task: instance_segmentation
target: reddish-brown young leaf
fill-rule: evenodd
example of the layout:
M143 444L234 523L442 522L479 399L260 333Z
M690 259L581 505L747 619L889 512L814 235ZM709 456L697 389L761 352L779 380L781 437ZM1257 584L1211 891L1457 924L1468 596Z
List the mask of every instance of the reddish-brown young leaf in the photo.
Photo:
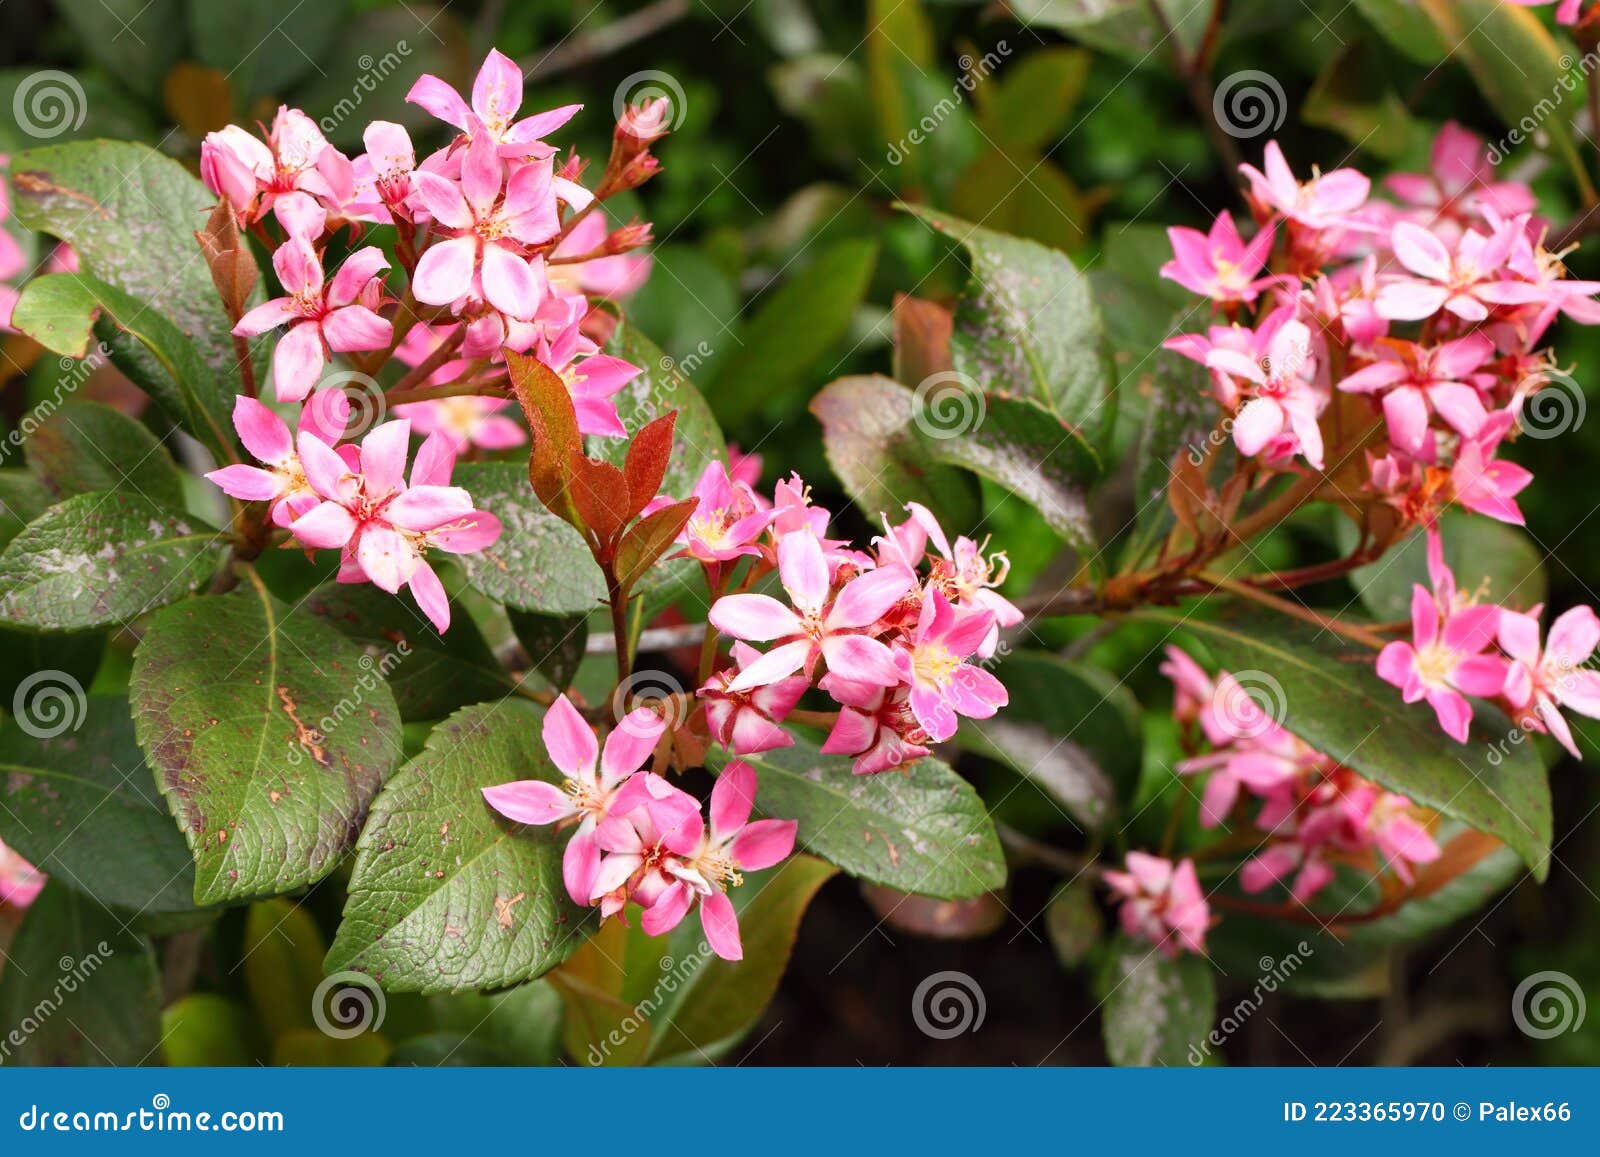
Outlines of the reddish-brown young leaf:
M637 516L657 494L670 461L677 411L672 411L650 422L639 430L629 445L623 467L629 487L629 517Z
M894 300L892 310L894 338L894 377L904 384L914 387L934 375L952 370L951 343L953 331L953 315L949 309L934 302L899 293Z
M567 493L571 480L571 464L575 458L582 458L582 445L575 409L566 384L561 377L535 357L507 350L505 354L511 383L529 424L532 442L529 463L529 480L536 494L551 511L582 529L578 522Z
M690 498L655 511L635 524L622 538L617 550L613 571L624 594L665 554L684 527L698 505L698 498Z
M209 217L204 229L194 234L202 249L214 284L230 318L238 319L246 311L259 274L254 257L241 237L233 210L226 200L220 200Z
M630 517L628 485L622 471L612 464L586 457L581 452L572 454L569 465L570 473L569 494L577 515L601 548L609 552Z

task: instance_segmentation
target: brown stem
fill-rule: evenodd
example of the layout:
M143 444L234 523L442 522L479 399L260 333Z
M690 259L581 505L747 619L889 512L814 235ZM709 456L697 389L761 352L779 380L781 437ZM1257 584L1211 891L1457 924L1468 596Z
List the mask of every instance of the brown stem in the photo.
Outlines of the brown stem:
M1388 643L1364 627L1343 622L1335 617L1328 616L1295 602L1272 595L1246 582L1201 574L1200 579L1217 589L1257 603L1283 614L1312 624L1377 650L1383 649Z

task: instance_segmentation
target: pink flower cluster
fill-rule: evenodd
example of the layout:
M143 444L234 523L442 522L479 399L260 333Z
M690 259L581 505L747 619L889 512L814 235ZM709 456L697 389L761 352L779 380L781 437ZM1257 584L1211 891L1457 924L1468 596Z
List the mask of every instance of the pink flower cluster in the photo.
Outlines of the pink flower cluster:
M551 706L543 722L543 741L552 761L567 777L565 788L540 780L518 781L484 789L484 797L497 812L518 823L574 828L563 853L563 876L568 893L577 904L598 906L602 917L623 916L629 902L641 906L640 925L648 935L670 932L697 904L707 944L724 960L742 959L738 921L727 889L742 883L741 873L772 867L792 853L797 827L795 821L750 820L758 784L754 770L740 761L728 765L711 792L708 817L702 817L699 801L653 772L641 770L666 731L662 718L641 707L621 719L600 748L595 732L564 695Z
M1600 673L1586 668L1600 641L1600 618L1587 606L1573 607L1555 619L1541 645L1541 606L1525 612L1479 602L1470 594L1459 590L1453 572L1444 564L1441 540L1431 530L1428 535L1428 567L1432 590L1417 584L1412 591L1412 642L1394 641L1379 652L1377 674L1401 690L1407 703L1424 700L1433 708L1444 731L1459 742L1465 742L1473 715L1467 695L1498 702L1524 730L1552 734L1574 758L1582 758L1561 708L1600 719Z
M1566 280L1559 258L1542 247L1546 224L1534 216L1533 193L1521 183L1496 180L1484 142L1458 125L1447 124L1435 140L1430 174L1397 173L1385 182L1392 199L1374 197L1369 178L1350 168L1298 179L1275 142L1268 144L1263 169L1243 166L1258 230L1248 242L1225 212L1206 235L1183 227L1170 230L1175 255L1161 273L1216 303L1228 323L1168 340L1168 347L1206 366L1239 452L1276 469L1297 469L1296 459L1324 470L1326 415L1340 392L1369 398L1388 435L1380 453L1372 453L1368 492L1413 521L1430 522L1451 502L1508 522L1522 522L1514 497L1532 479L1522 468L1495 457L1515 427L1525 399L1547 383L1552 361L1539 341L1557 315L1588 323L1600 320L1600 283Z
M708 613L711 625L734 640L733 666L715 673L700 690L713 738L739 756L790 745L794 739L779 725L813 684L841 707L822 752L852 756L859 775L909 764L955 733L958 717L988 718L1008 701L1004 686L979 664L994 654L1000 628L1018 623L1022 614L996 591L1008 568L1004 554L987 555L971 538L959 537L952 543L927 508L908 503L909 517L863 551L828 535L829 512L810 503L808 489L797 474L778 483L770 501L713 462L693 490L700 503L680 538L681 554L701 560L713 590L721 592L738 558L751 558L741 591L719 596ZM746 589L775 568L784 598Z
M1410 883L1413 866L1434 861L1441 852L1408 798L1379 787L1309 746L1272 719L1231 673L1223 672L1213 679L1185 652L1170 646L1162 670L1175 684L1175 715L1185 727L1188 741L1208 749L1179 763L1181 773L1209 775L1201 799L1200 819L1208 828L1243 818L1239 803L1246 793L1261 804L1250 822L1264 835L1265 844L1244 866L1239 877L1245 890L1256 893L1292 876L1291 895L1304 904L1332 881L1337 863L1365 864L1376 853L1379 867Z
M658 167L648 148L662 133L643 109L625 110L599 192L580 184L584 163L574 154L561 163L544 139L578 112L577 104L521 118L522 73L508 57L491 50L466 100L435 76L420 77L407 97L457 130L448 145L419 160L403 126L378 120L363 132L366 152L352 160L332 145L305 113L284 106L259 138L237 125L207 135L201 150L202 178L272 252L272 266L284 293L242 314L233 331L243 339L282 329L273 351L272 376L278 402L305 402L294 433L268 406L241 396L233 417L241 439L260 465L229 465L208 476L236 499L271 503L271 519L304 548L342 551L341 582L371 582L392 593L406 586L440 630L449 625L448 601L426 553L479 551L497 539L501 524L449 480L457 454L521 445L528 435L507 413L505 350L532 354L567 382L583 434L625 435L612 398L640 370L598 350L589 295L620 296L639 285L647 260L630 252L650 240L647 225L607 230L599 201L645 181ZM324 370L335 355L369 355L355 363L369 369L392 358L412 368L415 387L478 384L502 392L403 402L357 446L345 441L349 410L339 390L322 389ZM395 262L407 280L403 301L385 284L391 258L375 245L353 247L336 270L326 266L330 243L344 230L353 243L373 224L395 227ZM409 434L426 434L407 478Z
M1351 168L1297 178L1275 142L1267 144L1263 169L1243 165L1257 231L1248 242L1225 212L1205 235L1190 229L1170 229L1175 257L1161 273L1212 300L1226 322L1170 339L1166 346L1206 366L1239 453L1274 471L1337 470L1324 444L1332 430L1352 434L1339 453L1366 452L1367 482L1351 499L1391 509L1401 528L1420 525L1435 533L1440 513L1452 504L1515 525L1524 520L1515 498L1533 479L1527 470L1496 455L1518 428L1525 401L1549 382L1554 360L1541 339L1557 316L1588 324L1600 321L1600 282L1574 281L1543 243L1547 225L1535 216L1533 192L1521 183L1496 179L1490 153L1478 137L1451 122L1434 139L1430 173L1400 173L1387 178L1388 199L1373 196L1369 179ZM1556 705L1586 710L1582 680L1565 680L1565 692L1518 672L1509 693L1501 685L1515 660L1508 649L1486 657L1496 634L1498 610L1457 607L1453 579L1447 592L1418 592L1415 644L1385 650L1379 671L1411 700L1428 698L1449 735L1464 739L1471 710L1462 694L1504 698L1516 711L1532 704L1541 723L1573 747ZM1366 398L1377 439L1350 429L1354 398Z
M1107 870L1102 876L1120 904L1119 919L1126 934L1157 946L1168 958L1175 958L1183 951L1204 955L1206 934L1211 922L1209 907L1201 890L1193 860L1185 859L1175 865L1169 860L1138 851L1130 851L1125 859L1127 871Z

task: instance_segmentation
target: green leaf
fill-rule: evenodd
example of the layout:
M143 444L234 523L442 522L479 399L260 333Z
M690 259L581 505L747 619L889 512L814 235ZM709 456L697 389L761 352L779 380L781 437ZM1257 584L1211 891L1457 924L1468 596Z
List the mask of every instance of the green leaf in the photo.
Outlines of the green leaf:
M543 507L529 485L526 469L513 463L463 463L455 472L453 484L467 488L481 508L493 511L505 527L498 541L481 551L456 557L456 562L470 586L495 601L518 610L541 614L564 615L587 613L605 602L604 578L576 529Z
M204 213L217 199L177 161L134 142L92 141L31 149L12 158L11 172L16 214L23 225L70 242L81 257L86 273L124 292L142 309L159 312L193 343L208 373L195 385L210 410L212 401L229 400L238 392L239 376L230 323L193 234L204 225ZM132 318L125 325L143 324Z
M20 1045L10 1036L0 1057L5 1063L26 1066L124 1066L157 1063L160 1043L160 998L155 959L147 941L130 933L105 907L52 879L27 910L0 975L0 1022L23 1037Z
M119 696L84 696L76 682L66 677L38 681L17 704L19 711L0 731L0 838L61 885L90 897L97 904L119 909L126 919L192 914L194 870L186 847L173 825L137 744L127 699Z
M483 1048L492 1051L504 1064L549 1066L560 1062L563 1003L555 987L547 981L537 980L494 994L465 993L433 997L428 1000L442 1031L454 1033L467 1048Z
M1446 563L1452 568L1462 591L1479 591L1484 601L1526 611L1546 600L1548 585L1544 555L1524 530L1463 511L1453 510L1444 513L1440 527ZM1413 585L1429 586L1426 556L1426 536L1418 530L1390 549L1381 560L1352 572L1351 581L1374 618L1384 622L1409 620ZM1342 549L1351 550L1357 545L1358 532L1352 523L1341 519L1339 530Z
M1095 902L1092 885L1088 880L1076 879L1061 885L1053 895L1045 912L1046 931L1057 958L1065 968L1075 968L1082 964L1090 952L1100 941L1104 932L1102 916Z
M355 63L329 55L330 42L348 19L348 0L319 0L315 3L285 5L281 0L232 0L224 6L202 0L189 0L188 26L195 56L202 63L224 74L245 107L256 96L289 96L289 87L314 69L321 74L316 62Z
M254 580L232 595L187 601L152 618L135 655L129 689L140 743L197 864L195 898L202 904L282 893L316 881L331 871L355 839L371 802L401 752L400 725L394 700L382 677L362 666L360 648L311 616L290 612Z
M1200 1047L1212 1027L1217 1012L1212 963L1190 953L1171 960L1155 947L1118 934L1100 980L1102 995L1102 1028L1110 1063L1120 1066L1190 1065L1190 1049Z
M1538 131L1534 139L1560 157L1571 171L1587 201L1592 203L1596 193L1576 144L1571 118L1573 106L1560 99L1563 92L1575 92L1586 84L1586 74L1560 46L1532 10L1492 0L1419 0L1417 5L1428 14L1453 58L1463 63L1484 98L1508 127L1534 120Z
M168 1066L246 1067L254 1065L266 1055L259 1027L247 1009L237 1001L214 993L190 993L167 1007L161 1016L162 1054Z
M1032 242L999 234L927 208L905 207L925 224L960 243L971 256L971 280L957 308L952 350L955 371L985 393L1012 396L1039 403L1067 428L1062 451L1077 468L1079 462L1100 465L1098 450L1112 427L1115 413L1115 375L1105 331L1087 279L1064 254Z
M1371 40L1362 40L1328 60L1300 109L1305 123L1338 131L1351 145L1391 162L1398 162L1425 149L1428 133L1390 82L1393 58L1379 50Z
M379 796L360 839L344 917L324 966L330 971L352 969L369 974L388 990L432 992L501 987L536 977L562 961L580 944L589 927L588 913L569 901L561 875L561 856L570 833L517 825L498 816L481 797L482 788L528 777L563 782L541 743L542 710L522 699L465 708L434 729L423 752L399 771Z
M152 103L159 103L163 78L182 55L182 40L172 33L182 25L182 0L54 0L54 7L77 34L77 42L91 59L131 90Z
M71 398L43 422L27 440L28 465L56 500L87 492L127 490L162 506L181 509L184 499L180 475L165 447L143 424L105 405Z
M0 551L17 536L27 524L45 512L53 501L49 493L33 474L21 468L2 468L0 472Z
M1377 677L1370 652L1353 657L1310 628L1266 615L1240 615L1213 621L1162 610L1140 611L1141 616L1197 636L1222 667L1237 674L1251 670L1281 686L1282 725L1314 747L1377 783L1498 838L1518 852L1541 881L1548 873L1552 826L1551 800L1546 773L1532 743L1510 741L1511 724L1496 710L1481 704L1467 744L1457 744L1440 730L1432 712L1425 704L1404 705L1397 690Z
M676 412L672 455L659 492L679 499L686 498L710 461L728 461L724 437L704 397L674 360L668 357L639 328L620 320L606 350L644 371L612 397L627 438L593 437L588 440L588 453L622 467L630 441L646 424L672 411Z
M756 771L759 781L757 808L765 815L798 820L798 844L856 877L920 895L959 900L980 895L1005 885L1006 869L996 830L980 798L968 783L941 761L927 757L907 766L904 774L853 775L850 758L820 754L810 740L799 736L793 746L742 758ZM732 759L718 748L707 757L718 772Z
M1413 0L1352 0L1354 6L1391 46L1416 63L1425 66L1436 66L1446 60L1452 52L1455 42L1447 39L1422 5Z
M1067 126L1067 120L1082 94L1092 61L1091 53L1069 47L1057 46L1035 50L976 88L982 128L1000 148L1035 150L1052 143Z
M1172 52L1176 49L1188 56L1200 45L1211 12L1212 0L1157 0L1161 13L1160 20L1151 10L1151 0L1013 0L1010 8L1015 18L1026 26L1053 28L1087 45L1139 67L1170 69Z
M534 667L558 691L564 691L570 686L585 655L588 635L587 617L581 615L551 616L507 610L512 628Z
M1492 838L1461 826L1455 832L1441 831L1435 836L1442 849L1440 868L1425 864L1418 876L1419 888L1446 865L1455 875L1442 885L1401 904L1397 909L1369 920L1353 921L1340 929L1340 939L1351 945L1383 945L1415 942L1481 909L1491 899L1511 885L1524 869L1515 852Z
M269 1042L275 1042L294 1029L316 1029L315 1012L319 1009L319 988L323 980L321 964L326 949L313 915L293 899L276 897L250 904L246 918L241 951L245 986L252 1006Z
M70 631L125 622L184 597L214 573L225 535L187 515L161 508L134 494L118 491L78 495L52 507L28 526L0 554L0 614L6 623L34 630Z
M996 673L1007 688L1011 702L991 720L964 719L957 741L1001 761L1038 787L1077 822L1092 830L1102 830L1117 812L1117 797L1130 798L1140 773L1142 743L1138 729L1139 711L1128 690L1100 671L1043 654L1023 652L1007 656Z
M899 186L914 188L921 184L926 161L918 151L905 148L912 128L924 114L926 108L918 98L920 82L934 72L934 35L920 0L868 0L864 43L868 86L876 124L879 147L901 152L904 158L898 173Z
M47 130L52 143L98 138L155 139L162 132L147 107L129 98L128 92L108 76L90 69L40 69L36 66L0 69L0 107L14 113L0 121L0 151L15 154L41 142ZM18 109L29 110L26 119L15 115Z
M1088 235L1096 202L1085 196L1058 165L1028 149L989 147L962 170L950 193L949 204L955 212L984 221L988 227L1018 239L1025 239L1057 251L1071 251L1082 245Z
M738 335L738 347L717 360L717 373L706 390L715 412L725 425L735 425L752 415L765 403L791 393L808 375L815 374L830 349L843 338L868 287L877 258L877 245L872 240L850 239L834 243L821 250L810 264L791 274L781 286L770 293Z
M920 450L939 463L962 466L1002 486L1037 510L1048 526L1072 546L1087 554L1094 544L1085 484L1099 472L1098 459L1084 447L1076 432L1043 407L1031 401L999 395L984 397L955 385L943 393L929 393L921 402L921 420L917 422Z
M107 357L160 404L175 419L223 459L234 458L228 399L194 343L161 313L111 285L84 274L52 274L30 280L16 303L12 325L55 353L85 360L84 367L92 368L97 359ZM98 335L100 345L91 351L90 341Z
M963 472L927 459L914 423L922 407L913 391L881 375L843 377L829 384L813 398L809 408L822 424L824 447L831 468L862 512L871 520L881 512L898 513L907 502L917 501L933 510L947 527L975 528L981 515L975 482Z
M440 719L466 704L500 698L514 689L515 682L499 663L472 618L459 605L453 604L450 629L443 635L413 606L368 584L325 583L305 598L298 610L322 620L364 648L358 664L383 676L393 695L402 720Z
M653 938L613 923L598 933L550 977L567 1002L565 1041L572 1058L588 1065L630 1063L709 1063L725 1043L738 1040L754 1026L774 995L791 954L801 920L816 891L837 871L831 864L798 854L774 869L751 874L729 894L738 912L743 959L734 963L718 958L706 942L697 913L692 913L666 938Z

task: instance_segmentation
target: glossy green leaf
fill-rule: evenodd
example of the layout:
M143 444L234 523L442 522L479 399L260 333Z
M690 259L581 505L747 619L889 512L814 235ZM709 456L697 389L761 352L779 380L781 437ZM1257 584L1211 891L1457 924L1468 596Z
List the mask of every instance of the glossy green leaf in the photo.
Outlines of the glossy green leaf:
M194 873L188 850L172 823L136 741L127 698L84 694L76 682L53 671L18 695L16 714L0 730L0 839L61 885L90 897L91 903L116 908L125 922L192 914Z
M380 675L363 665L361 649L327 625L304 613L292 612L252 582L231 595L191 600L165 610L151 620L135 655L130 690L139 739L196 862L195 897L201 904L276 894L312 883L330 872L354 841L374 796L400 756L400 725L393 697Z
M754 414L764 403L789 393L810 374L825 372L824 357L844 336L870 282L878 254L875 241L854 239L836 242L819 251L809 264L791 271L784 282L763 299L753 315L738 332L738 347L720 358L706 393L718 418L731 426Z
M727 462L725 440L708 403L681 367L639 330L624 319L618 325L606 350L643 370L612 398L628 437L595 437L588 440L588 452L621 467L630 441L645 425L669 412L676 412L672 455L659 492L677 498L687 498L706 466L713 460Z
M926 896L949 899L971 898L1001 887L1006 881L1005 863L992 820L973 787L938 759L925 758L898 772L855 776L849 758L823 755L803 736L791 747L743 757L758 775L757 809L765 815L798 820L798 845L858 878ZM714 769L725 767L730 758L715 748L708 757Z
M1273 696L1284 726L1313 746L1375 782L1500 839L1520 854L1541 881L1548 873L1552 826L1551 800L1546 772L1532 743L1510 741L1511 725L1497 710L1481 704L1467 744L1457 744L1443 733L1427 704L1404 705L1397 690L1377 678L1370 653L1351 655L1336 648L1329 636L1277 617L1243 614L1218 620L1184 617L1170 610L1141 611L1143 617L1179 628L1199 639L1221 667L1236 673L1260 672L1264 686L1281 685L1282 696Z
M160 996L155 960L148 941L124 930L122 923L98 902L51 880L27 910L0 977L0 1022L18 1035L0 1038L0 1060L11 1066L128 1066L160 1063Z
M193 344L208 374L195 387L206 401L231 398L238 388L237 360L228 319L194 236L216 198L178 162L139 143L96 141L41 147L13 156L10 170L17 218L28 227L69 241L80 256L85 272L127 294L143 309L161 313Z
M1178 1066L1190 1064L1190 1050L1204 1043L1217 1013L1213 965L1201 957L1186 953L1172 960L1152 945L1118 934L1100 977L1102 1028L1110 1061L1117 1066Z
M34 630L71 631L125 622L188 595L215 571L226 536L190 516L160 507L133 493L116 491L78 495L52 507L28 526L0 554L0 616L8 624Z
M996 673L1011 695L1009 705L989 720L963 719L958 742L996 758L1039 787L1058 807L1066 809L1074 822L1092 830L1102 830L1117 812L1117 798L1130 799L1141 769L1139 710L1128 691L1101 671L1040 653L1018 652L1005 658Z
M184 498L180 475L167 449L143 424L105 405L70 398L38 427L27 440L28 465L56 500L96 491L126 490L164 507L182 509Z
M316 589L300 604L299 611L322 620L364 648L358 663L386 679L403 720L442 718L463 705L502 697L512 691L516 683L501 666L470 615L454 603L450 627L443 635L408 599L392 596L369 584L328 583Z
M1446 60L1456 43L1446 39L1423 5L1413 0L1352 0L1353 5L1391 46L1416 63L1425 66L1436 66Z
M329 971L352 969L367 973L389 990L435 992L501 987L538 976L566 958L581 943L588 927L587 912L571 903L561 879L561 856L570 833L518 825L497 816L481 796L483 788L519 779L540 778L559 783L564 777L551 763L541 739L542 710L523 699L465 708L434 729L424 751L398 772L377 799L359 842L343 920L325 965Z
M1477 515L1454 510L1444 513L1440 526L1445 560L1455 574L1460 590L1479 593L1482 600L1524 611L1544 602L1549 588L1543 553L1524 530ZM1419 530L1392 547L1379 561L1351 572L1351 582L1372 614L1382 622L1409 620L1414 585L1429 586L1426 555L1426 536ZM1347 550L1355 548L1358 531L1349 521L1340 520L1341 545Z
M1194 52L1203 38L1213 0L1154 0L1160 7L1160 16L1151 10L1153 0L1013 0L1012 10L1016 18L1029 27L1053 28L1095 49L1111 54L1134 66L1169 68L1174 47L1187 54Z
M1071 125L1068 118L1078 103L1088 77L1092 56L1087 52L1069 47L1053 46L1032 51L976 87L982 127L987 136L1002 148L1031 150L1048 146Z
M146 306L119 288L84 274L49 274L30 281L19 298L12 318L15 327L57 354L80 359L107 358L160 403L169 414L223 459L233 457L229 394L220 389L213 370L203 361L199 348L159 310Z
M512 628L534 667L557 691L564 691L570 686L585 655L588 635L588 619L583 615L561 616L536 615L511 609L507 611Z
M915 422L922 408L915 394L903 385L879 375L840 378L821 390L809 406L822 425L824 446L831 468L869 520L884 512L897 515L907 502L917 501L933 510L947 527L958 529L976 527L980 512L976 485L966 473L931 460L924 452Z
M925 225L957 241L970 255L971 280L957 308L952 353L955 371L984 393L1011 395L1038 403L1057 417L1068 433L1061 450L1078 470L1078 462L1099 464L1098 450L1112 427L1115 411L1115 373L1101 317L1087 278L1059 251L983 228L933 210L907 206Z

